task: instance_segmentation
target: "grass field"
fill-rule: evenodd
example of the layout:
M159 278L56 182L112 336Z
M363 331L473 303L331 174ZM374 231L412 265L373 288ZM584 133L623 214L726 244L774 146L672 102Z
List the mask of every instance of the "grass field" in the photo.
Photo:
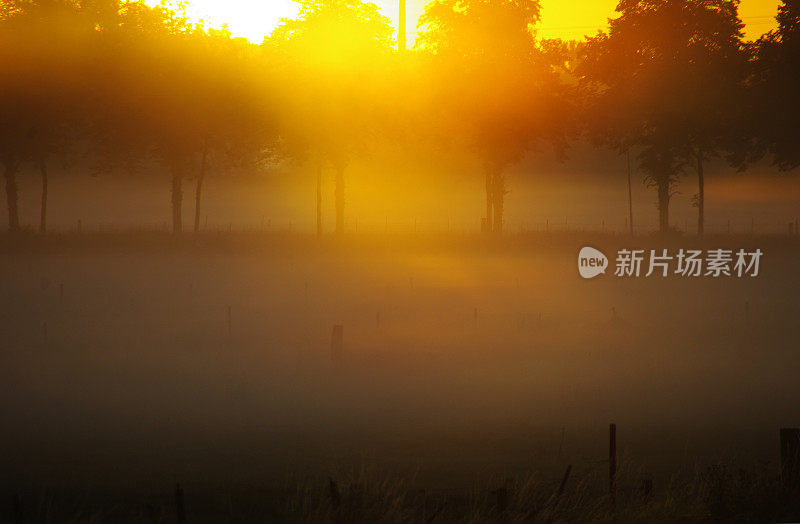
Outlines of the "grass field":
M338 239L286 234L209 233L176 241L164 233L106 233L0 239L0 411L4 457L0 480L7 495L3 521L175 521L175 484L184 489L187 520L411 521L770 520L798 518L798 499L780 487L778 428L800 425L800 390L798 241L793 237L634 238L575 233L518 235L491 242L476 236L436 235L355 236ZM764 253L758 278L617 278L610 274L588 282L577 277L576 253L586 244L612 255L620 248L760 248ZM618 424L619 471L616 509L608 501L608 423ZM343 325L343 359L331 359L332 326ZM567 466L572 468L561 496L556 497Z

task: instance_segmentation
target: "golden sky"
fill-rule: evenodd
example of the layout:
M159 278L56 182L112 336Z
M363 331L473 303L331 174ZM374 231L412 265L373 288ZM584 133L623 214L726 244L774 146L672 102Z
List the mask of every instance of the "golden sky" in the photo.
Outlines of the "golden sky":
M542 0L542 17L540 33L542 36L580 39L587 33L592 34L598 30L606 27L608 17L614 17L614 10L618 2L617 0ZM779 0L741 0L740 13L747 26L747 37L754 39L773 27Z
M216 27L226 24L235 36L241 36L257 43L272 30L282 17L293 17L297 11L296 4L291 0L189 0L187 10L190 17L195 20L204 19L208 25ZM617 0L541 0L543 18L538 29L542 36L580 39L586 34L591 34L606 26L608 17L613 17ZM748 38L756 38L773 27L779 0L741 0L741 14L747 25ZM424 9L424 5L429 0L408 0L408 24L409 40L413 39L417 19ZM399 0L375 0L383 12L397 26ZM151 0L147 3L157 4L159 0Z

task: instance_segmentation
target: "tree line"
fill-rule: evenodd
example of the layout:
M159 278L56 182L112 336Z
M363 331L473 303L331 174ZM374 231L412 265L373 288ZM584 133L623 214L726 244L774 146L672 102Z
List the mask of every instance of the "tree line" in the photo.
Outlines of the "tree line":
M313 165L317 174L317 229L322 232L322 180L327 172L335 176L335 231L344 232L347 168L382 147L425 158L452 152L482 167L485 178L484 232L503 233L508 168L545 147L566 159L570 144L581 139L634 158L656 195L660 232L669 231L669 204L680 176L697 178L698 234L703 234L705 215L704 173L709 162L720 159L736 171L767 157L785 172L800 166L797 99L800 58L800 1L783 0L778 11L778 27L754 42L745 40L737 0L620 0L609 28L579 42L539 38L534 29L542 14L538 0L434 0L425 7L414 49L399 51L390 23L373 4L359 0L299 0L299 17L284 21L259 45L189 20L181 4L149 6L140 0L0 0L0 162L4 177L9 230L20 230L17 177L35 174L41 178L40 232L47 231L48 172L54 166L104 173L160 166L168 173L173 232L184 231L182 211L185 187L194 181L194 231L199 232L203 183L208 173L259 172L278 162Z

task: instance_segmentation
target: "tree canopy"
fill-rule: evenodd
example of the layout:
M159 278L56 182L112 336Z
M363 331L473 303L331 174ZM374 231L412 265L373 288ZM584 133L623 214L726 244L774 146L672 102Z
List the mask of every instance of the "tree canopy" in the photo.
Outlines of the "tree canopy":
M637 155L647 182L656 189L660 229L668 231L670 198L681 175L697 174L698 233L703 233L705 165L716 158L726 159L735 170L768 153L784 171L800 166L796 120L800 117L797 102L800 11L795 0L786 0L779 9L778 28L753 45L744 41L738 0L621 0L607 30L579 42L541 39L535 31L542 12L538 0L435 0L426 5L414 50L400 51L390 23L375 4L362 0L299 0L299 16L282 22L259 46L188 20L181 3L150 6L139 0L12 0L0 3L0 167L3 171L10 229L20 229L17 178L34 171L42 179L40 231L46 231L49 166L94 164L107 174L123 168L164 173L170 189L173 231L183 230L184 186L195 182L194 230L199 230L201 192L206 174L222 175L243 168L251 175L289 159L294 173L303 165L317 168L317 230L322 232L321 179L329 169L335 173L336 231L345 230L345 170L381 149L393 149L399 157L435 156L445 149L477 167L485 178L484 231L503 232L509 168L550 144L561 159L579 127L595 145Z
M430 111L447 124L441 128L449 135L458 137L469 149L476 151L486 173L486 207L485 230L502 233L504 217L504 198L508 191L503 170L517 162L542 139L563 144L569 118L569 90L561 78L567 53L559 42L536 40L533 27L539 18L540 6L537 0L437 0L429 4L420 20L422 29L418 45L431 56L427 58L434 94Z
M743 97L748 68L748 58L743 41L743 24L738 15L738 0L621 0L617 8L618 17L610 20L610 29L586 40L578 69L587 102L587 130L592 137L623 152L641 147L641 167L657 190L661 231L669 229L669 201L679 172L677 166L696 166L700 177L699 205L701 209L699 227L702 233L702 167L704 161L737 146L736 107Z

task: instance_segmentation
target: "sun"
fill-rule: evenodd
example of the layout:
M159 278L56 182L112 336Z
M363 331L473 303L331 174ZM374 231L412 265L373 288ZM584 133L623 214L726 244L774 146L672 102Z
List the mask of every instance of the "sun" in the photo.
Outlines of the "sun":
M203 21L205 25L216 28L226 25L234 37L242 37L259 45L265 36L270 34L283 18L294 18L298 12L298 4L292 0L188 0L186 11L191 20L195 22ZM537 28L539 36L550 38L581 39L585 35L607 27L608 18L613 16L618 0L574 0L570 2L559 0L541 0L542 20ZM773 27L778 0L742 0L740 13L747 26L748 37L754 39ZM417 20L424 11L424 6L431 0L407 0L407 33L410 46L415 40ZM399 0L372 0L397 29L399 15ZM145 0L148 5L157 5L160 0Z
M193 22L203 21L205 25L216 28L227 25L233 36L245 38L254 43L260 44L265 36L270 34L283 18L294 18L298 12L298 4L292 0L189 0L186 7L186 13ZM414 30L418 16L423 12L426 0L407 0L409 40L413 40ZM379 0L374 2L385 16L390 19L395 28L398 26L399 0ZM147 0L147 5L158 5L160 0Z
M186 7L186 13L190 20L196 23L201 22L208 27L219 28L226 25L234 37L244 37L254 43L260 44L265 36L271 33L274 28L279 24L282 18L292 18L296 16L298 11L298 5L292 0L188 0ZM147 4L153 6L159 5L160 0L146 0ZM168 1L167 4L173 5L175 1Z

